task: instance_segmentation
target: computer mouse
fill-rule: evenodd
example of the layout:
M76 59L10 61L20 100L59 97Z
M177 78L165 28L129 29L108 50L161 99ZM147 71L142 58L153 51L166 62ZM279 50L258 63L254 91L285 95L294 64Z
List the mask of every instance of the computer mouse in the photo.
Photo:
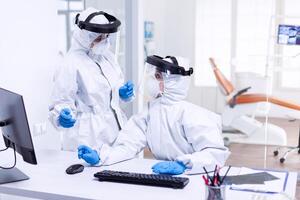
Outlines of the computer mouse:
M70 166L66 169L66 173L71 175L72 174L76 174L82 172L84 170L84 166L80 164L75 164Z

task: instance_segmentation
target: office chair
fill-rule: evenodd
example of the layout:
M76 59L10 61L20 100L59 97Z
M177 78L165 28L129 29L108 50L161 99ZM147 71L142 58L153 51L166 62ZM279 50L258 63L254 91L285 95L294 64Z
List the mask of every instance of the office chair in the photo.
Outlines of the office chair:
M280 162L283 163L284 163L288 155L293 152L297 151L299 155L300 153L300 126L299 128L298 143L299 144L295 147L290 146L285 148L289 148L288 149L283 155L280 159ZM279 147L273 152L274 156L277 156L278 155L280 150L283 147Z
M222 121L223 125L237 130L243 134L224 134L231 142L263 144L273 145L286 146L287 140L286 132L282 128L270 123L262 123L255 119L258 110L261 104L274 104L289 109L300 111L300 105L265 94L246 94L252 87L248 87L239 91L235 91L233 84L226 78L218 68L213 58L209 58L210 63L211 65L219 87L222 93L225 97L226 105L222 114ZM300 132L299 135L299 145L296 147L288 147L289 149L279 161L283 163L289 153L297 150L300 154ZM280 147L274 151L274 156L278 156ZM267 136L264 134L266 129L268 132ZM252 113L250 117L248 113Z

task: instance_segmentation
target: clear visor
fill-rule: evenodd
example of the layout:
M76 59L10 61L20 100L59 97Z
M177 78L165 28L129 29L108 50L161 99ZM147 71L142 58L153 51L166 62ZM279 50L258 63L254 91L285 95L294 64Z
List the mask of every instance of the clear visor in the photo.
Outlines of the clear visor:
M116 59L118 60L118 56L120 51L120 46L125 46L124 41L125 40L121 41L120 38L120 31L117 32L108 34L108 38L110 43L110 50L116 55ZM124 64L120 64L123 66L124 66ZM122 45L119 43L122 42Z
M143 74L144 75L140 76L141 78L139 81L139 85L138 92L143 96L144 102L146 102L155 98L159 97L162 93L164 88L163 87L164 74L158 70L157 69L156 67L150 64L146 63L144 67Z
M94 42L100 42L108 38L109 36L109 34L98 34L98 35L94 40Z
M118 59L117 57L119 50L119 45L120 47L119 41L120 43L119 36L120 36L119 32L106 34L102 33L99 33L89 32L89 40L91 45L90 47L94 46L91 44L95 44L94 45L101 42L105 42L105 41L109 42L109 48L111 52L115 55L116 55L116 59Z
M109 34L105 34L90 32L89 35L89 39L91 42L92 43L98 43L102 41L103 41L109 37Z
M108 34L101 34L95 35L93 32L91 40L90 45L89 47L93 49L95 54L101 54L106 50L109 48L110 44L109 40L108 39ZM101 53L100 52L101 52L103 52Z
M150 64L146 63L145 68L146 66L146 73L145 75L149 77L152 77L159 81L163 81L163 74L157 67Z

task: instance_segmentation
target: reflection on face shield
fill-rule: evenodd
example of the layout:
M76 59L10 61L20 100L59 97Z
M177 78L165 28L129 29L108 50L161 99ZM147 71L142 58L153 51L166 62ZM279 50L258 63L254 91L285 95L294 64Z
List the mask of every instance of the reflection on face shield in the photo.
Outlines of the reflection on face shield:
M92 42L97 38L98 38L100 34L98 33L88 32L84 30L85 33L88 37L88 41L92 41Z
M162 73L156 70L154 66L148 65L147 69L146 70L145 87L147 96L151 99L149 100L154 99L159 97L162 95L164 88L163 81L163 77Z
M90 48L93 48L96 44L101 42L108 38L109 36L109 34L99 34L101 35L94 33L92 33L96 35L92 41L93 41L91 44Z
M94 43L98 43L106 39L107 37L108 39L109 34L101 34L92 42Z
M108 36L108 34L102 34L96 38L92 43L91 45L91 49L94 54L99 55L103 54L105 51L109 50L110 46L110 42Z

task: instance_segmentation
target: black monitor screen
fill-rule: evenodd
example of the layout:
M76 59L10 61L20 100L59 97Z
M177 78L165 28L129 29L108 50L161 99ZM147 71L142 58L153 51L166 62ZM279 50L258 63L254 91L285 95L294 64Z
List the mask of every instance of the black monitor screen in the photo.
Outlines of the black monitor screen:
M292 25L284 25L280 24L278 28L278 44L293 45L300 45L300 26Z
M21 154L24 160L29 163L35 164L37 163L36 159L32 140L24 104L22 96L4 89L0 88L0 126L3 136L6 147L15 147L16 151Z

